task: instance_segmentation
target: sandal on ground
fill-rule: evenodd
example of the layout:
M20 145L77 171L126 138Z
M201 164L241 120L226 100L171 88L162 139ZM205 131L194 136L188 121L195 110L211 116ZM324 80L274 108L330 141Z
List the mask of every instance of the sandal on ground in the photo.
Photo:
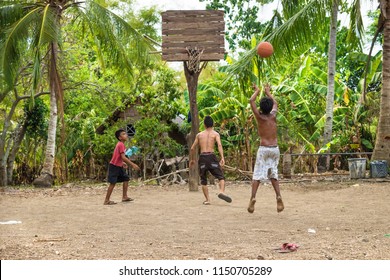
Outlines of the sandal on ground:
M130 202L135 200L132 198L125 198L127 199L122 199L122 202Z
M205 201L204 200L203 205L210 205L210 202L209 201Z
M109 202L104 202L104 205L113 205L118 204L116 202L112 201L107 201Z
M298 244L290 243L283 243L280 248L276 248L275 250L276 250L280 253L287 253L296 251L299 247L299 245Z
M219 193L218 195L218 199L219 198L229 203L233 202L232 201L232 199L228 196L222 193Z

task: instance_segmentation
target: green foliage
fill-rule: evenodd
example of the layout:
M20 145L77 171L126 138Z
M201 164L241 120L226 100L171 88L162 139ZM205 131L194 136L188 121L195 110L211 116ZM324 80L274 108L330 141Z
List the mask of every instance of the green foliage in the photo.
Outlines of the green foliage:
M140 147L143 158L182 155L184 149L168 137L171 120L180 113L187 115L189 108L186 86L178 73L159 60L159 54L148 55L150 47L143 37L143 33L157 42L161 40L158 24L160 20L159 11L154 7L134 12L133 1L117 0L89 0L81 4L75 1L63 11L60 23L56 21L52 9L43 1L14 1L0 1L0 110L8 113L14 100L14 90L21 95L29 95L33 92L47 91L47 45L54 40L60 44L58 64L64 89L64 101L65 139L56 145L61 153L60 170L76 168L73 159L81 158L85 167L92 158L97 165L105 166L110 159L117 140L114 135L116 129L127 126L128 121L106 122L116 109L125 109L127 105L137 102L137 109L141 116L136 125L137 134L126 145ZM353 14L350 29L339 24L337 36L337 66L334 111L333 139L327 146L321 146L320 137L323 133L325 121L325 106L327 90L327 64L329 28L329 1L280 1L269 21L261 20L260 13L264 12L264 5L275 1L221 0L203 0L209 9L224 9L227 30L226 38L232 51L226 57L227 66L212 62L203 70L198 88L198 106L200 118L211 114L220 135L229 164L250 170L258 142L257 128L248 102L253 92L252 83L262 84L270 81L278 104L278 139L282 152L290 148L296 152L308 151L313 152L340 151L349 146L351 135L359 135L363 149L368 151L372 150L377 128L382 74L382 52L376 52L368 66L366 103L360 103L367 55L361 51L362 33L358 1L341 1L340 12ZM16 161L19 169L25 163L39 170L44 155L48 97L41 97L16 108L7 136L8 140L17 126L26 118L28 129ZM256 44L267 39L274 45L276 53L269 59L262 59L256 55ZM373 22L367 35L375 34L379 11L371 13ZM107 123L104 135L96 134L96 128ZM185 134L190 130L186 122L179 130ZM0 114L1 128L6 114ZM381 36L376 43L383 43Z
M175 78L176 73L172 70L166 67L161 66L157 66L154 75L143 77L148 78L145 82L145 86L140 87L141 95L140 93L141 101L141 105L137 107L137 108L143 116L154 118L161 120L169 121L175 117L182 110L180 99L181 94L179 90L179 85Z
M0 70L3 74L4 80L10 89L13 87L15 78L21 58L21 54L27 45L26 42L31 36L29 32L31 30L30 25L39 26L39 13L42 9L38 7L29 10L24 8L18 3L9 3L5 2L0 6L1 14L10 14L2 19L0 29L1 30L0 37Z
M156 7L151 7L147 9L141 9L137 15L131 14L129 18L130 25L134 27L141 34L146 35L152 39L157 41L160 40L160 37L156 31L156 26L159 22L160 24L160 19L159 12Z
M0 14L8 13L0 20L0 68L2 89L5 82L10 90L14 86L19 70L27 65L32 67L31 88L33 93L51 86L56 92L56 97L59 103L60 115L62 117L63 89L59 74L61 66L58 52L56 46L64 49L64 41L85 41L94 45L90 48L96 52L92 54L100 64L102 70L108 66L119 69L122 77L134 74L136 67L141 64L147 65L150 61L148 53L152 47L137 30L133 28L130 24L110 10L107 2L90 0L83 2L76 2L69 0L59 2L55 1L48 3L42 0L27 1L2 1L0 5ZM77 27L74 33L70 32L63 34L67 28ZM44 81L47 73L50 81ZM26 57L29 61L25 62Z
M257 0L254 5L253 2L246 0L231 0L227 1L215 0L200 0L200 2L207 2L206 8L214 10L223 10L225 13L225 18L227 29L225 37L229 44L231 50L233 51L237 48L246 46L254 34L262 34L267 25L258 20L258 14L262 11L260 6L269 3L273 0Z
M373 11L368 11L367 15L370 19L372 21L368 28L367 27L367 32L372 38L377 31L378 27L378 22L380 15L380 9L378 9ZM381 46L382 46L383 40L383 32L380 32L378 37L376 39L375 44Z
M154 117L142 119L136 122L135 126L136 130L136 134L134 138L135 145L141 149L141 153L146 157L151 155L154 156L173 157L181 154L184 148L178 144L167 135L170 130L169 126L163 123Z
M225 94L222 90L215 86L210 83L212 82L205 84L200 84L198 87L198 110L200 111L205 108L210 107L212 107L216 105L224 98ZM201 117L203 117L202 114Z
M117 125L110 127L105 130L104 134L101 135L99 134L94 135L94 138L90 141L93 146L93 152L96 157L97 162L103 166L107 165L110 160L115 147L118 141L115 136L115 131L126 126L124 122L121 123L118 123ZM129 143L124 144L127 146L128 144Z
M63 170L72 166L75 157L85 161L83 166L88 166L92 156L98 164L105 165L111 156L116 140L112 132L123 124L119 122L108 128L105 135L97 135L96 130L114 110L136 101L137 97L143 96L140 110L143 115L154 115L165 123L181 112L183 104L180 99L178 84L175 79L176 73L148 53L151 48L150 42L144 39L140 32L156 40L160 39L155 26L159 19L158 11L154 8L142 10L139 14L135 14L129 1L119 1L89 0L82 3L68 0L62 1L61 20L57 20L53 15L56 5L45 5L45 1L1 1L0 6L0 46L0 91L1 109L9 110L12 103L12 87L18 92L23 94L41 91L48 91L49 83L44 78L48 75L47 58L47 48L52 41L61 45L56 67L60 70L65 97L64 107L65 133L61 143L57 143L58 163ZM44 142L32 137L34 133L44 133L48 115L35 114L28 111L31 126L42 120L40 128L27 133L21 148L26 156L32 158L35 166L39 166L42 162L43 151L45 147ZM20 120L24 109L17 107L13 118L15 122ZM25 162L24 156L19 155L16 162ZM37 100L37 106L44 104ZM17 127L11 120L12 128ZM46 134L42 139L46 140Z
M76 155L78 150L83 153L83 157L87 162L91 157L95 156L99 159L104 159L108 158L109 151L108 145L112 145L114 143L109 138L107 139L106 135L99 137L100 135L96 134L96 128L103 122L103 118L97 116L96 112L93 108L91 111L82 111L71 118L68 114L66 117L66 134L67 136L65 140L64 146L62 146L63 151L66 155L70 165L72 168L72 160Z
M30 137L35 138L39 137L41 138L45 138L47 133L48 126L47 122L47 118L49 111L48 107L41 98L36 98L33 100L29 100L25 103L24 108L25 121L27 126L27 133Z

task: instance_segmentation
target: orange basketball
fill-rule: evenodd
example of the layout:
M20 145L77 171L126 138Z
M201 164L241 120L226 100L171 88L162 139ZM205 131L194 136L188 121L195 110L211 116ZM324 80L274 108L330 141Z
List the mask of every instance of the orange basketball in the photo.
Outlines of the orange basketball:
M265 58L270 57L273 53L274 52L273 47L269 42L262 42L258 45L257 49L257 53L260 57Z

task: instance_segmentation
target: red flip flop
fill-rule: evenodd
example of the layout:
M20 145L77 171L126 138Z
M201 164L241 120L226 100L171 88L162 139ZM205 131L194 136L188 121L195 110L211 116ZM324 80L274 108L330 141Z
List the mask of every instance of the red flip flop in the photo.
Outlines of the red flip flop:
M299 245L292 243L283 243L281 247L274 250L278 250L279 253L287 253L296 251L299 247Z

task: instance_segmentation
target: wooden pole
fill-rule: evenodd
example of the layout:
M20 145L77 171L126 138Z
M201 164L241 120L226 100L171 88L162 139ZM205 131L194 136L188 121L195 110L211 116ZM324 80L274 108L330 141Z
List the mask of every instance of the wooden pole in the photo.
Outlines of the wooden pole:
M188 69L188 65L186 61L183 62L184 69L189 95L190 108L191 120L191 131L189 136L187 139L188 147L191 147L199 130L199 120L197 102L197 93L198 79L201 71L203 67L201 67L199 72L191 71ZM189 191L198 191L199 177L198 160L199 156L198 149L194 155L190 155L189 161L194 160L196 164L189 168Z

